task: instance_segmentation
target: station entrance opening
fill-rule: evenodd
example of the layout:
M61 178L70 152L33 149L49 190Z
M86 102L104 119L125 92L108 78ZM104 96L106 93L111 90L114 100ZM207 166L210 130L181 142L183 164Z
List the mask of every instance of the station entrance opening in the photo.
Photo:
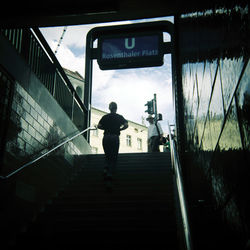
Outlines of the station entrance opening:
M96 60L101 70L125 69L147 67L163 66L163 58L165 54L171 54L172 60L172 78L175 71L174 34L174 24L168 21L159 21L155 22L150 22L134 24L113 26L97 27L90 30L87 35L86 42L85 80L85 84L84 103L87 108L91 106L92 88L93 60ZM171 41L167 42L164 42L163 37L163 32L167 32L171 36ZM90 126L90 108L88 108L87 118L85 122L85 126L86 128ZM94 42L98 39L97 48L94 48ZM89 142L89 133L86 138Z

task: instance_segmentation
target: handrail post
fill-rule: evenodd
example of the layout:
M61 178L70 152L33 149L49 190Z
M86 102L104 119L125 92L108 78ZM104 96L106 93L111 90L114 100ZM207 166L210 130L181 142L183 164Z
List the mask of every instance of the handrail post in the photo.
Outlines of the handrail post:
M176 182L178 193L180 204L182 219L183 227L185 238L186 248L187 250L191 250L193 249L192 245L192 241L190 229L188 216L187 211L186 199L185 194L183 183L183 178L181 169L178 155L176 150L176 146L171 134L171 131L169 123L168 124L169 136L170 144L171 160L173 169L175 174Z
M74 108L75 100L74 102L75 98L75 92L73 92L72 99L71 112L71 120L74 121Z

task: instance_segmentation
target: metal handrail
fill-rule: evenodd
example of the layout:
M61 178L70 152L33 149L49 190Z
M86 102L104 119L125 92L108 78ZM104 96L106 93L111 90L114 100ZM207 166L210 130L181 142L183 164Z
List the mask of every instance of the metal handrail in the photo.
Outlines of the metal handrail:
M191 232L190 231L189 222L187 212L186 200L185 195L183 184L183 178L179 159L174 139L172 138L171 131L169 123L168 124L169 135L170 145L171 159L176 179L176 182L178 193L180 204L182 218L183 228L185 236L186 249L188 250L192 250L193 249L192 244Z
M4 180L7 179L16 174L25 168L36 162L49 154L65 144L79 136L84 133L88 131L89 130L95 130L98 128L94 127L88 127L88 128L82 131L68 139L61 143L56 146L47 152L43 154L35 159L25 164L16 170L6 176L0 176L0 179Z

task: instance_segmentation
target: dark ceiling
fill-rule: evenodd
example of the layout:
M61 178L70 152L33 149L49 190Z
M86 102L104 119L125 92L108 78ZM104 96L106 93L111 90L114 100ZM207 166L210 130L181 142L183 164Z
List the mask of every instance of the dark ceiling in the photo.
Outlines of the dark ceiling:
M172 16L178 14L200 11L207 9L211 9L223 6L229 7L236 2L243 2L240 0L200 0L202 1L192 0L187 1L179 0L94 0L70 1L44 1L40 0L37 2L33 1L29 2L21 1L17 3L14 1L5 1L0 17L0 25L3 26L17 27L46 26L60 26L71 25L106 22L113 21L131 20L167 16Z

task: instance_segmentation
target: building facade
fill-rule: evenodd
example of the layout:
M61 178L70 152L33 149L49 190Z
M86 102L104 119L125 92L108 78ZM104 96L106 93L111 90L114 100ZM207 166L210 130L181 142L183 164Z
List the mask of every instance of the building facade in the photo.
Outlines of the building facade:
M76 71L74 72L68 69L64 68L63 68L65 73L73 86L76 91L76 92L82 101L84 100L84 87L85 83L84 82L84 78Z
M147 152L147 138L148 128L144 125L139 124L131 121L128 121L129 126L126 130L122 131L121 130L120 139L120 144L119 153L124 153ZM102 154L104 153L102 145L103 131L98 129L91 131L90 142L90 144L92 148L92 152L98 154ZM91 112L91 124L92 126L97 125L99 121L103 115L107 114L108 113L98 109L92 107Z

